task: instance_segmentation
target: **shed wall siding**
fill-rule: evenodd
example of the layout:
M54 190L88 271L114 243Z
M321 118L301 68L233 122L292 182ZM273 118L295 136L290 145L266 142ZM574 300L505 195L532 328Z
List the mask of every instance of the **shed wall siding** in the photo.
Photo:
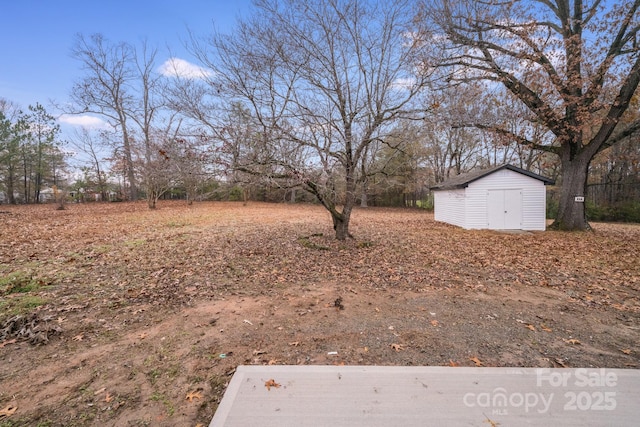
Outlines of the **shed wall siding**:
M522 217L521 230L546 230L546 190L543 182L510 170L503 169L470 183L466 190L466 216L465 221L467 229L488 229L488 216L487 195L489 190L496 190L517 189L522 190Z
M443 190L434 192L434 218L435 220L466 228L465 219L465 210L466 206L465 201L465 189L458 189L456 190Z

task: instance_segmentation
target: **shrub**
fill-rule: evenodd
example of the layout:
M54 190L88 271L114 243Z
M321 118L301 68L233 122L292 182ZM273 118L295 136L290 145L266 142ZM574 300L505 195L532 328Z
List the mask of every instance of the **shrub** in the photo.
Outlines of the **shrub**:
M231 201L239 201L243 200L243 191L241 187L235 186L229 190L228 200Z
M586 208L586 215L588 220L593 221L622 222L640 222L640 202L635 202L631 201L609 206L601 205L596 205L593 203L587 203Z

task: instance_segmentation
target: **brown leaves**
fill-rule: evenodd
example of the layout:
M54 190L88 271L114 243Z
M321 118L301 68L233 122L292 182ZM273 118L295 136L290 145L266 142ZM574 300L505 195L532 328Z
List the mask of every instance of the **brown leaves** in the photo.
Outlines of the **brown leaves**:
M190 392L186 395L186 401L187 399L190 403L191 402L195 399L200 399L203 397L199 390L195 390Z
M114 397L108 392L107 392L104 398L104 402L109 403L111 403L114 399ZM97 396L105 392L106 391L106 387L102 387L94 392L94 396Z
M47 344L51 336L61 333L62 329L54 321L52 316L44 316L37 312L24 315L21 314L10 317L0 323L0 338L3 342L0 344L0 348L18 341L27 341L35 345Z
M473 361L476 366L479 367L483 366L483 362L477 357L474 356L474 357L469 358L469 360Z
M394 343L390 345L391 348L397 352L399 352L405 350L405 346L402 344L400 344Z
M17 411L18 407L14 405L9 405L4 408L0 410L0 420L7 418L14 414Z
M517 322L522 324L528 329L534 332L538 331L537 330L535 325L530 323L528 323L518 319L516 319ZM543 323L539 325L539 326L542 331L548 332L552 332L552 329L549 328Z
M487 418L482 422L489 424L490 427L497 427L501 425L500 423L492 420L485 415L487 414L483 414Z
M281 386L280 384L276 383L274 379L269 379L269 380L265 382L265 387L266 387L269 392L273 386L275 388L280 388Z
M471 270L483 264L488 277L504 277L526 272L519 280L526 285L539 286L542 281L553 287L564 284L575 269L576 253L585 254L581 269L587 269L584 278L596 277L607 278L618 272L615 282L621 282L632 266L612 256L617 247L597 243L611 234L597 237L545 234L544 237L523 235L516 238L497 238L484 234L470 233L462 237L430 222L410 230L418 219L403 213L402 220L385 218L381 214L358 213L367 219L358 225L358 234L373 240L373 246L363 245L358 241L343 243L335 242L330 232L320 233L326 221L321 210L296 207L283 212L279 205L266 210L258 204L241 212L221 205L215 218L215 226L211 225L212 218L194 210L197 215L186 214L168 203L154 213L153 223L141 207L126 204L92 206L88 214L77 218L72 211L67 212L68 218L51 227L51 218L26 208L11 216L23 219L11 224L15 229L15 244L8 245L12 250L0 255L10 261L32 256L45 259L49 252L76 254L69 266L72 276L86 276L88 268L79 260L87 259L104 264L104 268L114 266L124 259L135 260L136 266L144 270L159 272L153 279L161 289L174 278L180 278L186 265L174 271L163 269L157 265L181 265L180 260L173 258L188 252L190 257L204 256L208 251L225 253L225 257L208 259L207 265L192 264L188 266L194 277L220 274L227 271L227 262L234 264L234 273L268 286L282 277L290 283L300 279L332 277L346 266L363 265L344 272L344 278L356 289L374 284L384 286L393 279L402 283L447 282L453 271L462 270L459 279L461 286ZM179 241L174 238L176 229L188 224L216 227L216 233L232 224L244 223L250 217L252 227L243 227L240 234L211 241L201 249L190 246L190 240ZM293 263L289 262L292 246L300 246L289 229L274 226L283 215L293 218L300 233L315 236L309 240L328 249L323 251L305 250L305 256ZM428 252L429 266L418 267L425 254L424 241L439 241L437 252ZM524 239L541 247L536 256L530 257L518 250ZM108 241L108 251L96 245L78 248L88 237L95 242ZM133 236L123 245L110 243L113 235ZM141 299L161 299L162 291L136 295ZM611 257L609 271L604 271L595 260ZM632 230L627 247L637 244L639 233ZM141 241L148 229L153 229L157 238ZM35 249L31 242L34 235L43 243ZM333 254L344 253L344 260L335 260ZM137 283L126 283L138 293ZM598 274L590 275L597 266ZM427 229L430 236L424 238Z

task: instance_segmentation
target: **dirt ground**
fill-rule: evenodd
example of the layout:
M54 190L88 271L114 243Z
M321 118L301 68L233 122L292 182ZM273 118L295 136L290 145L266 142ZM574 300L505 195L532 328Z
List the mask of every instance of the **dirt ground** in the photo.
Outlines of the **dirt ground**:
M432 214L420 210L360 209L353 212L351 241L334 241L329 216L320 206L266 204L161 202L158 210L148 211L144 203L68 205L62 212L51 206L0 206L0 426L208 426L236 366L243 364L330 364L640 368L640 225L594 224L594 233L542 232L513 234L488 231L469 231L434 222Z

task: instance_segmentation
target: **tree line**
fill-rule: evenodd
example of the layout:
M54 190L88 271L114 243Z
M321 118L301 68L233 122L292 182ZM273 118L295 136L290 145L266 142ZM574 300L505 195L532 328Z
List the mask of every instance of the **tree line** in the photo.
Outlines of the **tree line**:
M20 202L25 203L37 203L57 197L55 193L60 185L64 183L64 176L65 154L57 137L60 130L55 118L47 113L42 105L29 106L26 112L20 111L16 105L4 99L0 99L0 175L4 189L2 193L2 201L13 204ZM44 193L43 190L52 190L54 193Z
M251 16L240 20L231 34L191 35L188 45L195 65L174 57L160 65L157 50L146 43L111 42L100 35L78 35L71 52L84 72L71 91L70 102L59 108L66 114L99 117L106 125L101 129L80 131L71 141L74 151L82 153L85 163L77 183L105 200L116 182L120 199L135 200L144 195L151 209L164 193L179 190L190 201L200 197L276 200L316 200L330 213L338 240L348 238L351 212L356 205L424 205L428 187L459 173L508 162L555 179L559 184L553 204L556 229L588 229L585 204L573 202L576 195L611 205L633 199L640 177L640 120L636 90L640 80L640 59L637 40L640 1L604 2L597 0L545 0L481 2L467 0L409 1L325 0L309 4L288 0L254 0ZM5 194L24 193L23 202L38 202L43 182L58 184L63 155L57 138L59 130L40 105L22 114L4 105L0 152L0 174ZM591 179L609 187L599 192L587 186Z

